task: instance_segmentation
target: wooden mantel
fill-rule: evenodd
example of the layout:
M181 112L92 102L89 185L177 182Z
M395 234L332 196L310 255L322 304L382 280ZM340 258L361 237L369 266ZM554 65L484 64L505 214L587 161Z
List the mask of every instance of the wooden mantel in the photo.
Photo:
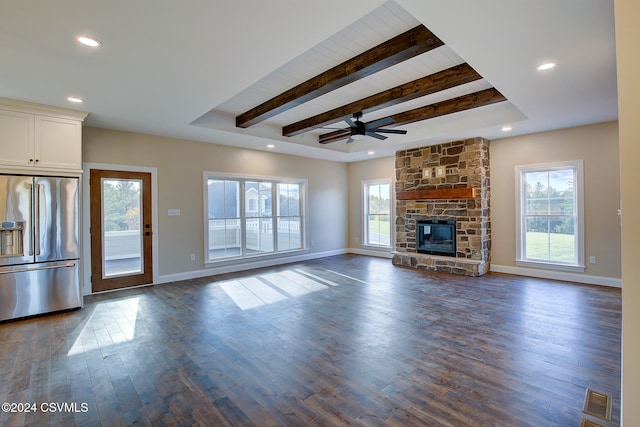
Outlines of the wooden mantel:
M473 188L457 188L453 189L425 190L400 191L396 193L396 200L421 200L444 199L460 199L475 198L479 197L479 189Z

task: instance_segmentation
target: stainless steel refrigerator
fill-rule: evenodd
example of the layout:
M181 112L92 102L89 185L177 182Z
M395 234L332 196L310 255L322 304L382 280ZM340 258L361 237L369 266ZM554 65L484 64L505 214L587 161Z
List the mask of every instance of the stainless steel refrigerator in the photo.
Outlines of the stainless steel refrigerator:
M67 177L0 175L0 321L74 308L82 307L82 293L80 287L79 262L80 255L79 240L79 179Z

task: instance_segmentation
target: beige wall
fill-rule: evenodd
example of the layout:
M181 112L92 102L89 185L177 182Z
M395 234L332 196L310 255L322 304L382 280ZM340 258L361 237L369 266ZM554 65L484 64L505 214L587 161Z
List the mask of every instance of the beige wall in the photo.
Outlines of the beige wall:
M364 224L363 223L363 200L362 185L363 181L368 181L382 179L388 179L392 180L392 192L395 179L395 157L387 157L348 164L349 192L349 208L348 212L349 224L349 248L359 249L362 248ZM396 216L392 211L392 219Z
M160 275L189 272L203 269L204 236L203 171L209 171L264 176L303 178L308 180L308 232L310 251L317 253L344 249L347 244L348 224L344 214L347 210L347 168L346 164L232 147L125 132L86 127L83 132L83 162L152 167L157 168L158 190L158 223L155 229L158 234ZM169 217L167 209L180 209L182 215ZM190 261L191 252L197 255L197 262Z
M638 194L638 184L640 184L640 168L637 163L640 156L640 80L637 73L640 68L640 53L638 49L638 40L640 40L640 3L636 0L615 0L616 44L618 87L620 161L621 169L620 174L623 214L622 261L622 279L623 283L622 302L622 324L623 328L622 375L623 388L622 393L622 425L627 427L640 426L640 405L638 405L638 395L640 388L640 336L638 329L640 322L640 221L640 198Z
M584 274L619 279L621 275L621 235L620 222L617 213L620 203L619 164L617 122L605 123L502 139L492 141L490 147L492 242L492 265L514 266L516 244L515 239L515 166L532 164L574 160L584 160L585 236L585 257L596 256L597 263L593 266L587 263Z

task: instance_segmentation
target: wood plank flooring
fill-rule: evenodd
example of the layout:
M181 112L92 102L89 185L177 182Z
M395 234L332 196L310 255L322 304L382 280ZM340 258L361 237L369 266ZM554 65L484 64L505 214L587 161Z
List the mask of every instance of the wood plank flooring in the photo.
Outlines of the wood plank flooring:
M265 269L90 296L81 310L0 324L0 402L36 404L37 413L1 412L1 426L113 426L128 425L177 426L344 426L577 426L580 420L586 388L613 396L613 420L607 426L619 426L620 392L621 290L491 273L476 279L396 267L388 260L352 255L345 255ZM68 405L60 410L44 412L56 403Z

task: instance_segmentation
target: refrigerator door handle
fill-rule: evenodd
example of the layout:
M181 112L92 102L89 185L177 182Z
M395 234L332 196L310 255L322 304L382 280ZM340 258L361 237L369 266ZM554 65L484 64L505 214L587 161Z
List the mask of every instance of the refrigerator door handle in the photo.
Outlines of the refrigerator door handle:
M39 248L39 221L40 217L39 210L39 185L35 183L34 189L33 200L34 200L33 204L33 208L34 214L32 217L34 222L33 223L34 246L33 247L35 254L38 255L40 251Z
M41 250L40 249L40 188L43 186L40 184L35 184L35 198L34 196L35 203L35 214L34 225L35 255L40 255Z
M61 265L46 266L33 268L16 269L10 270L0 270L0 275L5 274L10 274L14 273L34 271L43 270L63 268L72 268L76 266L76 263L70 262L72 263L68 263Z
M28 184L29 189L31 194L29 198L29 215L30 221L33 219L34 215L33 216L34 208L34 203L33 186L32 184ZM34 234L31 230L27 229L25 231L29 236L29 249L28 253L30 257L34 255Z

